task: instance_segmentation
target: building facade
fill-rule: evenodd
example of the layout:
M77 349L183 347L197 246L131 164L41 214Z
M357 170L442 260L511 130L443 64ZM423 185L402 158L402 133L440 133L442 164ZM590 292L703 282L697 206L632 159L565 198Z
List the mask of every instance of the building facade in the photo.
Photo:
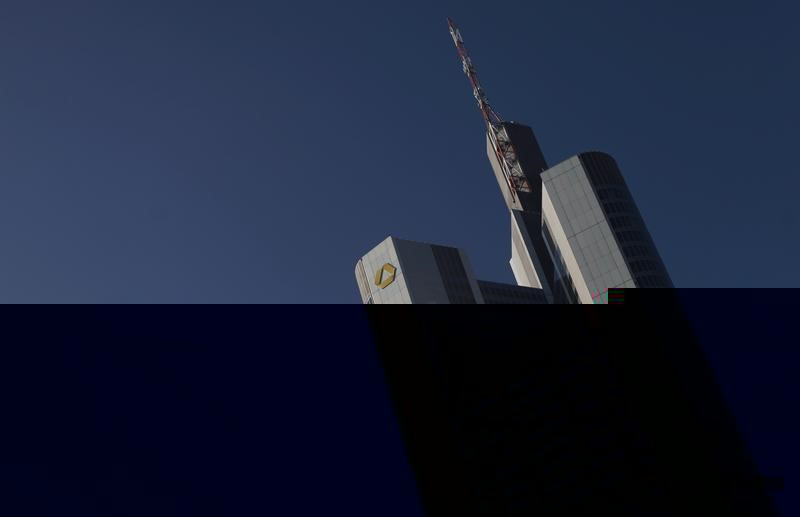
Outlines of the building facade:
M541 173L542 187L542 217L541 230L547 250L554 265L553 285L559 294L558 298L571 303L592 303L598 296L613 288L672 287L672 283L650 235L614 159L605 153L589 152L571 158Z
M355 273L363 304L452 304L547 303L542 290L525 287L476 280L465 252L456 248L423 243L389 237L360 259L356 265Z
M606 303L608 289L650 288L672 288L673 284L615 160L606 153L586 151L549 168L531 127L513 122L504 122L499 125L497 136L514 149L518 174L522 175L529 188L524 191L512 191L492 143L492 135L487 131L487 155L509 214L511 250L509 263L518 287L532 289L527 298L503 297L506 301L527 299L540 304L540 295L546 303ZM470 269L465 252L451 248L389 238L362 258L355 270L363 303L484 303L483 294ZM401 261L409 262L407 270L397 276L394 289L375 293L369 290L377 285L370 280L384 264L392 265ZM508 293L516 291L506 286Z
M464 253L456 249L389 238L358 261L356 274L363 303L587 304L625 299L625 309L610 311L510 307L465 318L461 311L425 310L395 311L366 308L426 515L451 516L535 515L540 516L588 515L698 517L713 515L751 517L776 515L763 478L739 434L676 292L635 288L672 288L671 280L613 157L601 152L584 152L549 168L531 128L501 119L488 103L457 27L448 19L451 35L487 127L487 154L511 220L511 266L517 286L475 280Z
M545 293L549 302L554 302L551 280L553 273L552 261L546 251L540 230L541 224L541 206L542 184L539 174L547 169L547 163L531 128L514 122L505 122L500 125L499 134L514 147L521 172L530 187L530 192L513 193L509 188L499 160L494 151L489 133L486 140L487 156L510 214L511 228L511 252L510 265L518 285L542 289Z

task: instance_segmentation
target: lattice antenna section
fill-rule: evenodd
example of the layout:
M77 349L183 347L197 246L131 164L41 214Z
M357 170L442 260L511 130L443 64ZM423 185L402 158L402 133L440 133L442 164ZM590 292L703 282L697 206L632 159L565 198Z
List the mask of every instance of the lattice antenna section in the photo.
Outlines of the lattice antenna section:
M506 130L503 126L503 121L491 106L479 82L476 70L466 49L460 31L451 18L447 18L450 33L455 45L462 64L462 69L467 76L473 89L473 93L484 119L491 144L509 187L512 197L516 201L518 192L531 192L530 186L517 158L517 154Z

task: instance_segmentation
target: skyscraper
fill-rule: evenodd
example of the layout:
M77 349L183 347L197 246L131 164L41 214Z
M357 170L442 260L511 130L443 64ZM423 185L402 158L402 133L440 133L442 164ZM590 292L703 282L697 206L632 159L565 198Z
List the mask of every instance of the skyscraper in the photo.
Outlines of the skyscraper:
M526 125L502 120L488 104L458 30L451 21L450 30L487 126L486 137L487 155L510 217L511 250L509 262L518 287L538 289L547 303L597 303L611 288L672 287L670 278L615 160L605 153L589 152L579 154L549 168L532 129ZM473 288L472 296L428 296L434 285L446 285L448 273L440 268L414 268L403 273L404 297L371 296L368 290L373 288L359 272L359 265L356 275L363 303L480 303L480 291ZM376 254L385 241L360 260L360 264ZM464 251L458 251L459 261L466 263ZM415 247L408 241L402 241L408 249Z
M503 171L503 166L495 151L492 132L487 132L487 154L510 215L511 227L511 254L510 265L518 285L540 288L545 292L549 303L555 301L552 287L553 267L552 261L546 250L540 229L541 225L541 208L542 184L538 174L547 169L547 164L533 132L530 127L511 122L503 122L498 125L499 129L497 133L500 140L508 143L515 151L518 173L525 178L525 183L529 188L525 191L514 192L509 186Z
M474 275L466 255L463 251L455 248L409 241L390 236L358 261L355 272L363 304L498 304L505 303L516 304L529 303L536 304L547 303L543 290L538 289L477 280Z
M510 189L489 134L487 138L487 154L510 215L511 256L509 262L518 286L538 290L546 303L594 303L612 288L672 288L671 280L615 160L607 154L599 152L582 153L549 168L531 128L518 123L502 122L497 133L515 150L517 171L529 188L516 192ZM420 292L419 296L396 297L378 296L370 297L368 290L373 288L358 271L365 261L373 260L389 242L408 250L407 254L419 257L412 249L453 249L389 238L360 259L356 275L363 302L376 303L481 303L478 297L429 296L423 293L447 281L445 270L440 268L414 268L403 273L405 293ZM465 252L459 249L456 254L466 270L470 271ZM417 264L418 260L409 258L409 264Z
M598 311L591 308L511 307L467 317L460 311L418 307L402 311L367 310L423 503L428 515L484 515L747 516L775 515L770 497L728 410L674 290L637 290L627 293L622 310ZM507 303L519 299L528 304L595 303L609 288L672 287L672 283L613 157L599 152L581 153L549 168L530 127L501 120L487 102L457 28L450 21L450 30L487 126L487 153L511 220L511 265L517 287L475 280L463 250L389 238L358 261L356 275L364 303ZM647 330L632 333L632 322Z
M554 265L553 286L564 299L569 302L589 303L611 288L658 287L670 288L672 284L651 237L613 158L605 153L589 152L571 158L541 173L542 187L542 209L541 230L548 253Z

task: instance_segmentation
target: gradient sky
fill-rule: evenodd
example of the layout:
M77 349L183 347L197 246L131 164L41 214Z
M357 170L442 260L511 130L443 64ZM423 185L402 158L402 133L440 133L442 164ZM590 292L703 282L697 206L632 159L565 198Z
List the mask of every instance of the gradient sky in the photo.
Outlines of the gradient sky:
M797 143L800 108L800 4L788 1L562 2L428 2L339 2L2 0L0 12L0 302L359 302L353 271L355 260L388 235L465 248L480 279L511 282L508 215L486 157L482 121L447 30L445 17L452 16L460 26L489 98L503 117L532 125L551 165L585 150L609 151L616 158L677 287L800 286ZM786 475L795 488L799 478L780 467L798 464L784 449L795 443L796 427L789 426L798 393L778 383L796 378L780 349L780 332L768 325L770 348L719 348L710 355L736 408L759 418L743 419L747 436L774 449L756 452L768 474ZM788 336L792 316L787 311L781 328Z
M485 155L482 121L447 31L445 16L452 16L460 26L488 96L502 117L532 125L551 165L587 149L605 150L616 157L673 279L678 287L800 286L797 195L800 184L795 153L800 115L800 5L786 1L632 3L619 1L505 2L503 10L483 2L340 2L4 0L0 20L0 228L3 237L0 302L359 302L353 271L355 260L388 235L465 248L479 278L511 282L508 216Z

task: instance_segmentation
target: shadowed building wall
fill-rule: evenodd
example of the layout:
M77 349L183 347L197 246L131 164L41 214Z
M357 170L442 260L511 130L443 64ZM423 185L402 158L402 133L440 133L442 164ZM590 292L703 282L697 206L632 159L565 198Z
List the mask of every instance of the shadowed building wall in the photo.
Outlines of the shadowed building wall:
M775 515L772 504L711 373L671 291L628 290L625 305L610 309L548 305L504 307L469 315L455 308L411 307L390 311L368 308L395 405L426 509L432 515L501 515L740 516ZM630 321L638 321L643 332L633 330Z

